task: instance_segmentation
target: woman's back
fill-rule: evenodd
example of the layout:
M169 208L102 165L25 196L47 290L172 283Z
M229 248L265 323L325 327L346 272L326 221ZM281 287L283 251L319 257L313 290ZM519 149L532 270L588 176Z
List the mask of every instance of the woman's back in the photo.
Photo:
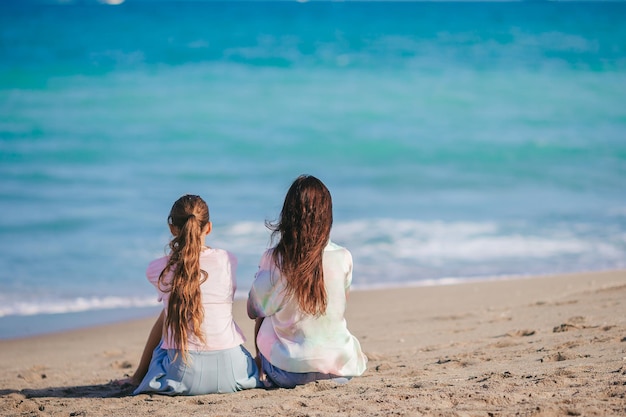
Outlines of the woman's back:
M352 257L348 250L329 241L323 252L323 265L324 281L327 297L326 313L316 316L302 312L295 297L285 297L285 280L280 271L274 264L271 250L265 252L248 300L248 310L255 316L268 317L263 322L257 336L257 344L260 351L273 365L290 372L318 372L342 376L360 375L365 369L366 359L361 350L358 340L348 331L344 315L348 290L352 279Z

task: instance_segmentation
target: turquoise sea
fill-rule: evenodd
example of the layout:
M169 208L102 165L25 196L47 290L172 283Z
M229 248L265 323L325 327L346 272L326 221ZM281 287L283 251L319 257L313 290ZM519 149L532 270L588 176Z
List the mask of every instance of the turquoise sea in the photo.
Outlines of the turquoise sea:
M291 181L302 172L320 177L332 192L336 211L332 239L353 251L355 289L406 285L428 285L484 279L626 268L626 2L307 2L127 0L119 5L82 1L0 0L0 338L9 338L155 314L155 296L143 273L150 260L163 254L168 241L166 218L173 201L186 192L203 195L210 205L214 230L207 243L233 251L239 258L238 297L245 297L269 237L263 221L276 219Z

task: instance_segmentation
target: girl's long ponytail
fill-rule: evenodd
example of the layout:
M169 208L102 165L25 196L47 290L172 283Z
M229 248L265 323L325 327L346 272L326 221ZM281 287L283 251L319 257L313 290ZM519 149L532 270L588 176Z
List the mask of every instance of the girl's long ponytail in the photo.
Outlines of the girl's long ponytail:
M185 358L188 347L188 338L192 334L201 341L206 342L201 327L204 317L204 311L200 286L208 277L207 272L200 269L200 256L204 243L204 236L203 231L209 221L207 204L198 196L183 196L173 206L169 218L170 224L177 232L170 242L170 255L167 265L161 273L159 279L159 285L162 290L170 293L165 322L165 327L169 329L173 344L183 353ZM170 282L164 282L165 278L173 268L173 274Z

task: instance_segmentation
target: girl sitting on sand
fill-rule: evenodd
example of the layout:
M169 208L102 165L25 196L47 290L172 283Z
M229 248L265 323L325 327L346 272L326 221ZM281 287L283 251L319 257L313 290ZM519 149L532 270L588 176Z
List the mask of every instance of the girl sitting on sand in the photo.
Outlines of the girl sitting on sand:
M168 218L169 227L173 237L169 244L170 254L150 262L146 272L148 279L155 287L164 308L148 339L142 360L134 376L122 382L139 383L133 394L152 392L171 395L194 395L233 392L258 386L258 369L251 355L241 344L246 340L232 317L232 303L236 286L235 275L237 264L236 258L225 250L204 246L205 238L212 230L207 203L198 196L186 195L175 201ZM149 353L157 343L148 366Z
M249 295L247 306L249 318L256 319L255 333L257 350L257 361L260 365L265 385L291 388L314 381L330 379L339 382L345 382L354 376L360 375L365 371L367 359L362 352L358 340L348 331L344 315L348 293L352 278L352 258L349 250L330 242L330 232L333 218L331 194L320 180L311 176L300 176L293 183L287 193L278 223L267 225L273 232L272 237L280 236L277 244L263 255Z

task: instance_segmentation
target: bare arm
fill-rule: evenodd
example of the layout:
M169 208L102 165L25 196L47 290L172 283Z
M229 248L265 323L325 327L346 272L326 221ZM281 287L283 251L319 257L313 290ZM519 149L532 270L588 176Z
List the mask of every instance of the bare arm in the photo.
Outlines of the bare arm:
M264 372L263 374L261 359L259 349L258 350L257 338L261 325L263 322L264 318L260 317L262 318L256 318L255 321L254 335L255 355L255 361L259 370L259 375L261 380L265 379L264 378Z
M264 319L265 318L256 318L255 323L254 334L255 350L257 357L259 354L259 353L257 341L258 332L259 332L261 325Z
M121 383L129 383L133 385L139 385L148 371L149 365L151 361L153 352L160 342L162 337L164 320L164 311L163 309L155 322L151 330L145 345L138 367L134 373L130 378L119 381Z

